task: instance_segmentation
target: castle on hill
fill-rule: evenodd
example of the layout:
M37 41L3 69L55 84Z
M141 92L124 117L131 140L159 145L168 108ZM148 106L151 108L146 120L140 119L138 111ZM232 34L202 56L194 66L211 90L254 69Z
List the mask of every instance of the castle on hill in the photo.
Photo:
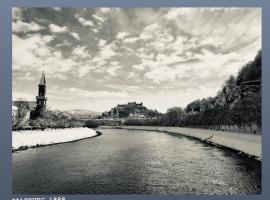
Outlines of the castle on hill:
M131 115L135 116L135 115L143 117L145 116L147 108L143 106L143 103L129 102L126 104L118 104L118 105L107 112L102 113L103 118L104 117L111 118L123 118L130 117Z
M156 111L152 111L146 108L143 104L144 103L130 102L126 103L128 104L119 104L108 111L103 113L102 112L102 117L105 118L130 118L141 119L150 117L154 117L160 114Z

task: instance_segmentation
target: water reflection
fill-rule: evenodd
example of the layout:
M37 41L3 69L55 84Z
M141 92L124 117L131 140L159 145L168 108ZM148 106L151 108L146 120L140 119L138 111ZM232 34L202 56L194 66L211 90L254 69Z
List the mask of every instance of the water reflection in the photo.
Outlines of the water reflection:
M102 130L103 134L102 136L73 143L59 145L29 150L13 154L13 194L60 194L252 194L261 192L261 175L260 171L261 167L259 162L244 158L228 151L222 150L218 148L206 145L198 141L189 139L178 135L156 132L152 132L120 130Z

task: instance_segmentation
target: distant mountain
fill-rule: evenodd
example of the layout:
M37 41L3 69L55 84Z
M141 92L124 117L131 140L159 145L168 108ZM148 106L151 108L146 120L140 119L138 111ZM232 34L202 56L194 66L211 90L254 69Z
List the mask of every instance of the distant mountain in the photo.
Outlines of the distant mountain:
M72 110L68 110L63 112L65 113L72 116L72 117L79 118L84 118L93 117L99 115L103 114L102 113L97 111L88 110L78 109L74 109Z

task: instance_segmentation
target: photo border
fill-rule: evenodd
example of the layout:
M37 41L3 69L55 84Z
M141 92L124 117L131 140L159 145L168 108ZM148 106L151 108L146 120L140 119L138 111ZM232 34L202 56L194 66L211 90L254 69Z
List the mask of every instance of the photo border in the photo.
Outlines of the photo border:
M12 176L11 129L12 86L12 30L11 26L12 22L11 9L13 7L99 7L261 7L262 9L262 82L262 195L64 195L65 199L83 200L87 199L102 200L110 199L112 200L125 199L164 200L183 199L196 200L201 199L214 200L219 199L223 200L228 199L250 199L254 200L265 199L270 196L270 146L268 143L270 136L267 132L270 128L270 124L268 121L270 118L270 95L269 91L270 81L267 76L270 74L270 47L269 43L270 29L270 0L228 0L224 1L220 0L146 0L58 0L1 0L0 3L0 89L0 177L0 200L6 200L16 198L32 198L36 197L48 199L55 196L63 197L63 195L11 195L12 191Z

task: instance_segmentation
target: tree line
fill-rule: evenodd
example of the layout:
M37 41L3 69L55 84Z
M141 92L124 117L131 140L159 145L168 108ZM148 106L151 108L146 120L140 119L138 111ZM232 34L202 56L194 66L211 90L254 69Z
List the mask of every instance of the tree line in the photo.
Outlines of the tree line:
M159 117L149 123L147 121L139 120L128 120L125 125L145 125L152 124L150 125L172 126L195 127L203 127L207 128L211 127L219 128L222 126L236 126L241 127L250 126L254 123L260 130L261 124L261 51L259 51L253 61L248 62L247 64L243 66L236 76L231 76L226 80L221 89L214 97L211 97L195 100L188 104L185 108L177 107L169 108L166 113Z
M55 128L63 128L80 127L84 125L84 122L69 115L64 112L59 111L57 110L53 111L49 109L48 108L42 117L38 117L34 119L30 119L29 113L30 114L29 108L25 102L23 101L16 101L14 106L16 106L17 110L12 113L12 130L38 129Z

